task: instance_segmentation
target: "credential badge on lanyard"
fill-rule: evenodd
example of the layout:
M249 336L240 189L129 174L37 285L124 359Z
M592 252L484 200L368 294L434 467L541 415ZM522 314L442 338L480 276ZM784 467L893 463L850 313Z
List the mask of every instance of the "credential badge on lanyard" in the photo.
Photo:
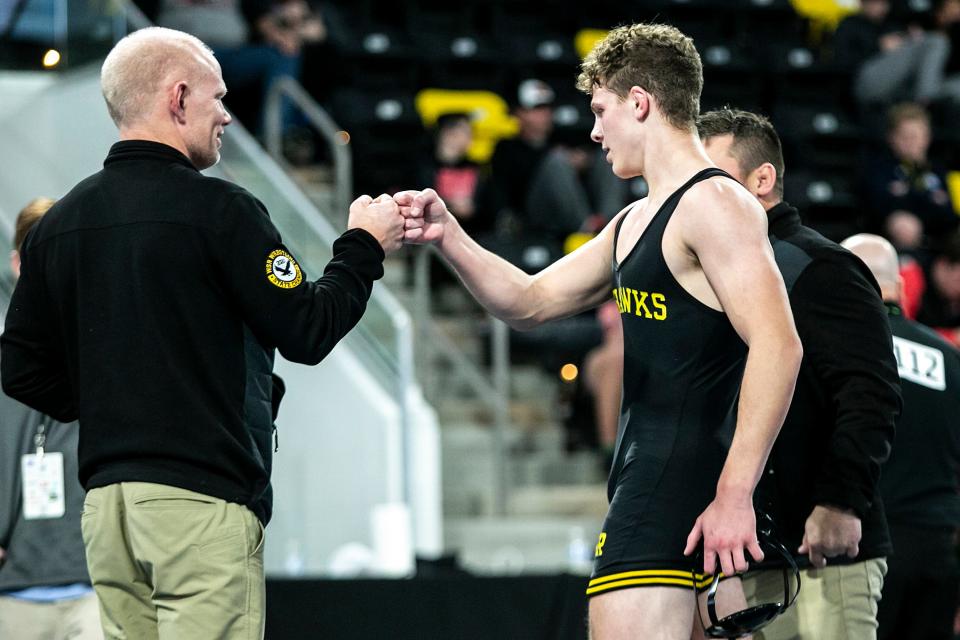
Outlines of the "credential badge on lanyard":
M46 441L45 424L39 424L34 440L36 454L23 454L21 464L23 492L23 515L26 520L59 518L63 516L65 511L64 486L64 471L63 454L59 452L45 452L44 447Z

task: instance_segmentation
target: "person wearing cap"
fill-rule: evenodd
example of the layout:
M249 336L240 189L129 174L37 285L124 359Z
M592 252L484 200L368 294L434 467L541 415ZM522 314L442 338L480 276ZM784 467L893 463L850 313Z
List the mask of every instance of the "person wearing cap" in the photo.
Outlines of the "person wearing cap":
M930 328L906 318L900 305L903 287L898 268L898 254L888 241L876 235L860 234L844 240L842 244L862 260L878 280L888 315L903 392L904 409L898 423L891 456L883 468L880 483L894 548L878 611L878 636L881 640L905 638L953 639L953 621L960 592L960 569L955 549L960 525L960 430L956 429L960 408L960 353Z
M700 115L698 129L711 161L744 184L766 211L775 259L784 279L797 329L804 348L804 357L791 406L757 491L758 506L774 518L781 541L806 564L795 605L756 636L763 640L847 638L853 640L875 638L877 605L891 545L878 485L881 466L889 454L900 404L899 382L888 323L875 281L864 265L847 251L802 224L798 211L782 200L784 165L779 137L769 120L756 114L726 108ZM783 581L780 571L765 571L744 583L752 604L782 597Z
M513 113L519 123L519 133L515 138L502 140L497 145L492 158L492 175L496 210L508 211L517 219L521 232L548 246L557 254L567 235L582 230L592 230L592 216L599 211L617 211L626 201L626 185L613 174L598 152L587 152L577 146L556 145L553 122L555 93L549 85L538 79L526 79L519 83L513 105ZM584 135L584 144L590 142Z

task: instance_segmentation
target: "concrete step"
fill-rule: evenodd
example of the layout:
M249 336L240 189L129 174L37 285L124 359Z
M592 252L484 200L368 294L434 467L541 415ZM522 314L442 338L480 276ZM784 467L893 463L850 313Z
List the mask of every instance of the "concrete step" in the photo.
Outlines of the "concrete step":
M602 523L602 518L586 517L551 517L529 518L508 517L504 518L452 518L445 521L444 537L447 548L458 556L461 565L471 571L481 574L509 574L568 571L589 574L593 552Z
M566 487L584 485L605 486L607 477L602 458L598 453L587 451L570 453L563 451L562 446L557 449L543 449L523 454L516 454L512 456L509 467L511 485L518 487Z
M563 434L556 430L545 430L541 432L523 432L512 430L505 434L506 459L504 469L507 486L507 512L528 515L595 515L605 509L605 476L599 455L589 452L566 453L563 449ZM495 513L499 470L493 430L472 424L445 425L441 433L444 513L453 516L473 516Z
M552 518L563 517L602 520L608 508L606 483L593 483L550 486L528 486L516 487L510 492L507 503L507 512L510 516L527 518L538 517Z

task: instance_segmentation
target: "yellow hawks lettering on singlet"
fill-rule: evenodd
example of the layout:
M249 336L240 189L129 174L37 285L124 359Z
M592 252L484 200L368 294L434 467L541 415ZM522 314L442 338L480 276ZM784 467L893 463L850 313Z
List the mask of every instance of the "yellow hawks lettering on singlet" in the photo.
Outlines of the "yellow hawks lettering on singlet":
M603 548L605 544L607 536L606 532L600 532L598 542L595 548L595 557L599 557L603 555Z
M667 320L666 296L660 293L643 291L624 287L620 287L611 291L621 314L634 314L639 317L661 321Z

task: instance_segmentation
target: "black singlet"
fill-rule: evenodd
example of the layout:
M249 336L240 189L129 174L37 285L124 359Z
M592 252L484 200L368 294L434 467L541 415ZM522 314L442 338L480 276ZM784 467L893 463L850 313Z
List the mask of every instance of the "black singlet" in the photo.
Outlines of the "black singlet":
M596 549L594 571L587 594L593 595L620 588L650 585L691 587L692 560L683 556L686 539L697 517L713 499L735 426L737 401L747 349L724 313L704 305L679 285L664 260L662 245L664 231L684 193L696 183L717 176L730 177L719 169L709 168L696 174L666 200L622 263L617 264L616 248L625 215L619 222L615 233L613 265L614 296L622 317L624 338L624 371L623 398L616 451L608 485L610 507Z

